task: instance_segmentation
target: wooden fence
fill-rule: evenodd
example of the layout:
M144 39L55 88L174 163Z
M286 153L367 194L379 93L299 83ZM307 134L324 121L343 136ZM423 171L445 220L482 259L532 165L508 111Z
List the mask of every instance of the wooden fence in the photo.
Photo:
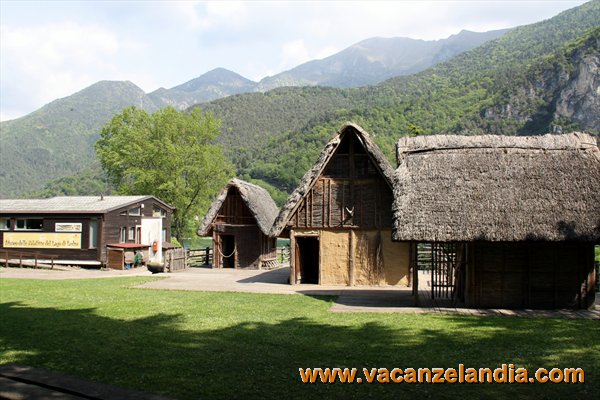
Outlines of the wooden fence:
M186 250L180 247L167 250L166 249L164 257L165 263L165 271L172 272L183 270L188 267L188 259Z
M189 266L194 267L212 265L212 261L213 257L212 247L207 247L203 249L189 249L187 254L188 258Z
M30 267L39 268L43 267L53 269L54 265L54 261L59 257L55 255L49 255L36 252L10 251L4 249L1 253L3 258L0 262L4 264L7 268L11 265L22 267Z
M213 257L213 252L212 247L207 247L202 249L189 249L187 253L188 263L190 267L194 267L207 266L212 265ZM276 256L277 266L275 267L280 267L289 265L290 254L290 250L289 246L276 247Z

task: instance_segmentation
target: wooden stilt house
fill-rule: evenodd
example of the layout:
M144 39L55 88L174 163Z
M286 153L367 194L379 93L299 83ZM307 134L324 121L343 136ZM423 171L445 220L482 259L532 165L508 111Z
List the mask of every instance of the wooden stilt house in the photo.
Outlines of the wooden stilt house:
M290 245L291 283L335 284L344 285L408 285L409 244L393 243L391 239L391 210L393 197L392 180L394 171L381 151L362 128L354 124L346 124L326 145L314 167L306 173L296 190L292 193L276 220L271 231L271 237L290 235Z
M470 307L487 308L532 308L536 309L589 308L595 301L594 244L600 243L600 152L594 138L586 134L575 133L566 135L549 135L533 137L473 136L447 136L441 135L400 139L397 149L398 164L394 206L394 240L408 242L432 252L432 296L448 296ZM412 261L415 281L422 266L415 256Z
M213 242L213 268L240 268L257 269L274 266L276 259L276 239L268 237L269 231L278 212L278 208L266 190L256 185L237 179L232 179L221 192L212 205L198 231L199 236L212 236Z

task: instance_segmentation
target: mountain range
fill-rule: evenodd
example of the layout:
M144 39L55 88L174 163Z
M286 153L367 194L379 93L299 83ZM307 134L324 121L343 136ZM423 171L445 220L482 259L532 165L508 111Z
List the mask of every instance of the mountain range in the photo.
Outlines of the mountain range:
M56 100L21 118L0 123L0 166L0 197L10 197L41 188L47 181L79 171L95 159L94 144L101 128L111 117L130 104L151 112L170 105L181 110L197 104L237 94L252 92L262 92L281 86L327 85L341 87L347 87L378 82L393 76L419 71L487 41L502 36L507 30L482 33L463 31L444 40L427 41L404 38L368 39L325 59L312 61L280 74L254 82L226 69L218 68L170 89L162 88L147 94L133 83L126 81L101 81L70 96Z
M429 41L406 38L371 38L355 44L350 47L324 59L309 61L294 68L256 82L249 80L234 72L221 68L214 69L194 79L170 89L161 88L147 95L158 106L169 105L181 110L197 104L237 94L253 92L263 92L280 87L305 86L327 86L339 88L347 88L375 84L396 76L408 75L422 71L431 66L449 59L456 55L504 35L509 29L478 33L465 30L446 39Z
M87 169L95 160L93 147L101 126L124 107L132 104L151 112L168 104L181 108L204 101L197 96L228 96L200 105L222 120L221 142L242 178L257 181L270 189L274 196L281 198L312 163L322 145L343 121L352 120L361 124L375 136L375 140L389 157L393 158L393 145L400 134L464 133L536 134L552 130L583 129L597 133L600 129L599 114L593 111L598 104L598 36L600 1L595 0L545 21L511 30L476 34L464 31L443 41L429 42L400 39L368 39L326 59L310 62L286 72L255 83L229 71L218 69L171 89L163 89L147 94L130 82L100 82L69 97L55 101L20 119L0 124L1 156L0 184L2 197L14 196L45 187L43 194L66 187L77 192L78 188L99 188L82 182L98 178L99 168ZM78 177L57 181L51 180L80 170L85 171ZM394 77L376 85L354 88L390 77ZM309 86L269 88L280 84ZM411 59L411 65L402 65L404 59ZM340 65L358 66L336 69ZM459 52L467 46L472 50Z

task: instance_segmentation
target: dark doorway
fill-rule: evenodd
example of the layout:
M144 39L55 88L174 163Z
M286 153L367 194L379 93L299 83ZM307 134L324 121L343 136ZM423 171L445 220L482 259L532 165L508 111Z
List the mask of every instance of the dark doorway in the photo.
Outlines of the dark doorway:
M319 242L318 237L296 237L296 278L298 283L315 284L319 284Z
M235 268L235 235L221 235L221 242L222 268Z

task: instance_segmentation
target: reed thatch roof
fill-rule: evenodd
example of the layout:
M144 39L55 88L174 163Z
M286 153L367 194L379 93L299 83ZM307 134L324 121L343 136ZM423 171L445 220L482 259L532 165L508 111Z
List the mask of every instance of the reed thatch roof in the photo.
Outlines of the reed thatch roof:
M569 240L600 241L600 152L594 138L588 134L574 133L565 135L548 135L533 137L480 136L452 136L440 135L400 139L397 148L398 165L393 210L393 239L401 241L518 241L535 240L558 241Z
M295 191L290 195L286 203L277 217L270 233L270 237L276 237L280 235L283 230L296 209L300 205L301 201L314 185L334 154L343 137L348 134L354 134L359 140L389 186L393 189L394 171L389 162L380 149L372 140L369 134L356 124L348 122L344 124L331 140L326 144L314 166L304 175Z
M227 196L229 189L233 187L237 189L242 199L245 203L256 220L259 228L267 236L278 213L278 208L267 191L259 186L235 178L230 181L220 193L213 203L197 232L198 236L206 236L210 230L213 222Z

